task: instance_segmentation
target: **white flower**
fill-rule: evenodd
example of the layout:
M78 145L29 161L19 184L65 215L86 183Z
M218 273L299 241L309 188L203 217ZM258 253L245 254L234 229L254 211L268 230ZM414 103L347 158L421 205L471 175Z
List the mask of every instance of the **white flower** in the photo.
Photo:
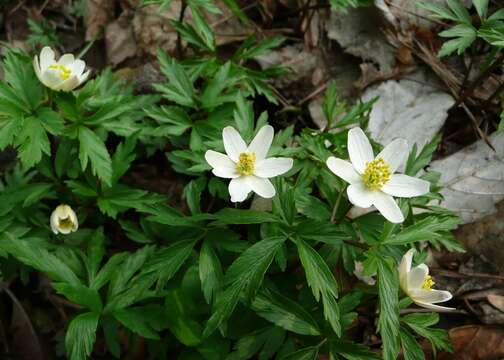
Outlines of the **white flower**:
M404 139L397 139L388 144L375 158L369 140L360 128L352 128L348 134L348 150L351 163L347 161L333 157L328 158L326 164L332 172L350 184L347 190L349 201L356 206L363 208L370 208L373 204L388 221L395 223L400 223L404 221L404 217L399 207L392 196L409 198L423 195L429 192L430 182L402 174L393 174L406 159L408 155L408 145Z
M436 305L433 304L447 301L451 299L452 295L449 291L445 291L432 289L432 286L435 284L432 278L429 274L429 269L426 264L421 264L416 267L412 268L412 258L415 251L414 249L410 249L403 257L399 269L399 275L400 285L402 289L411 299L416 305L436 311L450 311L455 309Z
M240 135L234 127L230 126L223 129L223 139L226 155L209 149L205 154L205 158L208 163L213 168L212 173L219 177L232 179L229 184L229 191L232 202L240 202L245 200L250 192L252 191L264 198L272 198L276 193L274 186L268 179L285 173L292 168L293 162L292 158L265 158L273 141L274 131L273 127L269 125L265 125L259 131L248 147Z
M68 234L71 232L75 232L78 228L78 221L77 217L75 213L70 206L64 204L60 204L52 213L50 219L50 223L52 231L56 234L60 233L63 234Z
M51 48L46 46L41 50L40 57L35 56L34 61L34 68L37 76L44 85L56 91L63 91L67 92L73 90L86 80L90 73L90 70L84 72L85 68L85 62L79 59L75 59L73 54L65 54L60 57L58 61L55 60L55 53Z

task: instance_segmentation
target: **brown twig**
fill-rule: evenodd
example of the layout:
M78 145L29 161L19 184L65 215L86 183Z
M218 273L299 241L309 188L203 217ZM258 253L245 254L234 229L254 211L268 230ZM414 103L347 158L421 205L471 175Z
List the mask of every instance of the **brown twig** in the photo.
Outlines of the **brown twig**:
M180 33L181 32L177 32L177 42L176 40L177 53L180 59L184 56L184 51L182 45L182 39ZM187 7L187 4L185 0L182 0L181 4L181 8L178 21L181 22L183 21Z
M471 96L475 89L486 79L490 76L490 74L500 66L501 66L504 61L504 53L501 53L497 59L479 75L467 89L462 89L461 93L454 104L449 110L455 109L457 107L462 104L467 97Z
M453 271L437 268L429 268L435 273L444 276L456 278L466 278L470 277L483 278L492 279L502 281L504 281L504 276L500 275L493 274L479 273L461 273Z

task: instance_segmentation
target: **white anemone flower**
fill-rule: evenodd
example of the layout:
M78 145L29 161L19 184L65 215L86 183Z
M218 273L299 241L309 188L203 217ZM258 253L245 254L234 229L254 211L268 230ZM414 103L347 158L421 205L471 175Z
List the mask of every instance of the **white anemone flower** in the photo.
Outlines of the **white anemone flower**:
M60 204L52 213L50 219L50 224L52 231L56 234L60 233L63 234L68 234L74 232L78 229L78 220L76 214L70 206L64 204Z
M75 59L73 54L64 54L56 61L54 52L51 48L46 46L41 51L40 56L35 56L33 65L38 78L44 85L53 90L68 92L73 90L85 81L88 77L90 73L90 70L84 72L86 66L84 61L79 59Z
M330 156L326 162L329 169L335 174L350 184L347 191L349 201L357 207L368 208L374 205L387 220L393 223L400 223L404 221L404 217L393 196L407 198L424 195L429 192L430 182L402 174L393 174L404 162L408 155L408 146L405 139L396 139L390 143L375 157L370 143L367 137L360 128L352 128L348 134L348 151L351 162Z
M245 200L250 192L252 191L264 198L272 198L276 193L275 189L269 179L285 173L291 169L293 165L293 159L289 158L277 158L279 157L266 158L274 137L274 131L273 127L269 125L265 125L258 132L248 147L234 126L229 126L223 129L223 141L226 155L209 149L205 154L205 158L208 163L213 169L213 174L222 178L230 178L231 180L228 187L232 202L240 202Z
M448 291L432 289L432 288L435 283L429 273L428 265L422 264L412 268L412 260L415 249L410 249L403 257L399 269L399 275L400 285L403 291L410 297L413 302L419 306L436 311L451 311L456 309L440 306L435 304L447 301L452 298L452 294Z

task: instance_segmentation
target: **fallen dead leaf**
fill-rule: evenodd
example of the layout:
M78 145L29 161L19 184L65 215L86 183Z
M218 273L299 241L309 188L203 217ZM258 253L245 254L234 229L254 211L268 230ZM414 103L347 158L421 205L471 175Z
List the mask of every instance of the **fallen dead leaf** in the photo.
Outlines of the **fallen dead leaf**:
M131 22L126 12L124 12L121 17L106 26L105 33L105 39L108 62L115 66L127 59L135 56L137 49L136 43Z
M374 105L370 115L370 119L368 127L372 137L383 144L387 144L395 138L405 138L411 147L415 142L419 148L432 139L443 125L448 115L447 111L454 103L452 96L439 89L437 79L427 71L419 71L405 79L397 81L391 80L378 84L367 89L361 98L366 102L378 96L378 100Z
M379 67L380 72L387 73L392 72L395 64L395 49L387 43L385 36L378 30L382 26L379 12L373 7L364 7L355 9L349 9L346 15L340 12L332 11L327 25L328 37L338 42L345 52L377 64Z
M90 41L100 36L105 27L113 18L116 1L114 0L86 0L85 15L84 19L86 28L86 40Z
M470 325L449 329L449 336L454 349L453 354L444 353L439 355L438 360L480 360L501 359L504 354L504 330L500 327Z
M444 188L440 191L444 197L442 205L458 213L464 223L473 222L497 211L496 203L504 199L504 133L495 133L489 138L495 149L494 152L482 139L475 143L443 159L435 161L431 164L431 169L441 173L440 183Z

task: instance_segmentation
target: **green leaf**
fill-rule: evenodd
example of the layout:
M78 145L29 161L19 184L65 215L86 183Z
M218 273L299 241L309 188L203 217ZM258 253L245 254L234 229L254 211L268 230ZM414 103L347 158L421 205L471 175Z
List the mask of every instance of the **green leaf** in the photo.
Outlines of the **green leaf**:
M184 40L202 50L210 52L214 52L215 49L214 46L207 44L207 42L198 32L192 25L186 22L181 22L173 20L170 20L170 23L180 34Z
M486 17L486 15L488 7L489 0L472 0L472 2L478 14L482 19Z
M164 97L181 105L190 107L194 106L193 93L193 85L186 73L183 67L172 58L167 56L163 51L158 50L158 60L160 64L161 70L168 79L170 83L162 85L156 84L154 86L158 91L162 92Z
M241 337L234 346L235 351L228 356L225 360L243 360L252 358L255 354L259 353L258 360L264 360L271 359L276 351L278 351L284 340L285 336L285 332L283 329L276 327L266 327Z
M50 253L45 249L40 247L40 244L35 243L25 240L19 239L5 231L0 239L0 248L6 251L21 262L34 268L37 270L47 274L51 278L59 282L64 282L70 285L77 286L82 284L70 267L54 255Z
M19 51L9 47L5 47L6 52L3 64L4 76L5 81L10 85L16 95L16 97L22 101L25 109L34 110L38 105L41 102L43 94L42 85L35 74L31 58Z
M93 312L100 313L102 308L102 304L100 296L97 290L89 288L81 284L72 285L65 283L53 283L52 285L55 290L60 294L64 295L68 299L73 302L87 307Z
M59 135L63 133L64 127L64 121L60 114L47 107L42 107L37 110L37 118L41 121L42 125L45 129L45 130L54 135Z
M454 21L458 21L458 18L455 13L454 13L449 9L445 6L433 3L421 1L417 3L417 6L423 9L430 11L432 14L430 15L431 17L441 19Z
M373 352L366 346L348 341L340 340L329 343L331 346L331 354L335 355L339 355L348 360L379 360L381 359L377 354Z
M214 222L217 224L259 224L267 222L277 222L278 218L270 213L256 210L234 209L230 208L226 208L221 210L214 214L217 220Z
M40 120L34 117L29 117L24 120L22 128L15 141L18 148L19 157L24 167L29 168L38 163L42 158L43 153L50 155L50 145L49 140Z
M438 56L441 57L447 56L451 54L456 51L458 55L461 55L473 42L476 38L477 33L475 28L470 25L464 24L460 24L438 34L442 37L453 37L455 38L444 43L442 47L439 51Z
M190 240L181 240L167 247L162 247L157 250L149 261L145 265L142 270L144 274L151 273L155 273L160 282L166 282L174 276L187 259L192 252L197 239L192 239Z
M206 186L207 181L205 177L201 177L190 181L186 186L183 191L182 196L186 201L190 210L193 215L201 213L201 209L200 204L201 196Z
M215 303L213 313L211 317L208 321L203 334L205 338L216 330L221 324L227 320L232 313L239 299L240 294L244 293L245 299L250 300L260 287L264 276L270 265L277 251L286 239L282 237L270 237L262 240L253 245L246 250L231 264L226 273L224 283L228 285L225 291L219 294Z
M135 333L147 339L158 340L160 339L158 332L164 328L166 323L166 319L163 306L152 304L143 306L131 307L124 309L116 310L111 314L122 324Z
M427 216L421 220L405 228L399 233L389 237L383 241L383 244L396 245L404 245L413 243L418 241L433 240L438 239L445 236L444 232L454 230L460 222L460 219L456 216Z
M470 25L471 23L471 17L468 11L465 7L460 0L448 0L446 1L448 6L453 12L456 16L459 22L464 23Z
M104 142L91 130L85 127L80 127L78 136L80 142L79 157L83 171L87 168L88 160L90 160L93 174L98 176L105 184L110 186L112 182L112 161Z
M252 309L260 316L280 327L298 334L315 336L320 334L320 330L317 323L309 313L299 304L279 293L272 290L264 289L256 296L252 303Z
M443 350L451 353L453 350L451 343L445 330L441 329L430 328L430 326L437 324L439 320L439 315L436 313L423 314L419 313L414 313L412 314L408 314L401 318L401 321L406 324L416 333L420 336L424 337L430 341L433 348Z
M425 356L422 348L413 336L405 329L401 329L399 333L403 350L404 360L425 360Z
M136 151L137 137L135 136L131 136L126 138L125 142L119 144L111 160L112 162L112 182L113 184L117 183L120 178L125 174L136 157Z
M417 175L419 171L429 165L431 161L433 154L436 150L441 141L441 137L438 133L430 142L426 143L418 155L417 154L417 148L416 144L414 144L407 161L405 169L405 174L412 176Z
M107 282L111 280L113 275L118 267L129 255L128 253L119 253L114 255L113 255L98 273L96 277L93 278L90 282L90 288L97 290L101 289Z
M391 259L379 259L378 264L378 271L377 278L378 282L379 304L380 315L379 316L379 329L383 345L383 356L384 360L395 360L399 351L399 315L398 300L399 282L396 267Z
M150 108L144 110L148 116L156 120L161 125L153 131L155 136L179 136L185 133L192 125L192 120L183 108L175 106L167 106L163 105Z
M203 242L200 250L199 263L199 276L201 283L202 289L206 302L210 304L220 290L222 285L223 278L222 267L219 258L215 252L210 242L207 240Z
M280 36L275 36L267 38L262 40L255 45L243 49L239 49L235 55L236 59L243 60L252 59L261 55L265 54L269 52L273 49L279 47L285 40L285 38ZM253 41L256 40L253 38L249 38Z
M96 332L100 314L92 312L88 312L76 316L70 323L68 327L65 339L65 345L67 353L69 356L70 360L86 360L91 355L96 336Z
M285 356L280 357L279 360L313 360L317 359L318 354L319 350L319 347L315 346L311 346L313 347L309 347L296 351Z
M253 105L251 101L247 101L242 92L240 91L236 99L236 108L233 113L235 123L240 134L246 138L250 138L252 134L254 126L254 116Z
M193 17L195 29L203 40L207 48L211 50L211 51L215 51L215 41L213 33L211 29L203 15L197 7L191 3L188 4L191 10Z
M207 109L212 109L227 102L236 102L236 90L232 87L239 81L239 77L230 75L231 62L227 61L223 66L222 65L212 79L208 81L203 90L200 100L203 107Z
M312 290L314 297L318 301L322 298L325 319L328 320L336 334L339 336L341 335L341 326L339 316L340 316L338 306L336 300L338 295L337 290L337 284L332 273L326 263L317 251L316 251L303 240L298 237L296 243L300 259L303 266L308 284Z

